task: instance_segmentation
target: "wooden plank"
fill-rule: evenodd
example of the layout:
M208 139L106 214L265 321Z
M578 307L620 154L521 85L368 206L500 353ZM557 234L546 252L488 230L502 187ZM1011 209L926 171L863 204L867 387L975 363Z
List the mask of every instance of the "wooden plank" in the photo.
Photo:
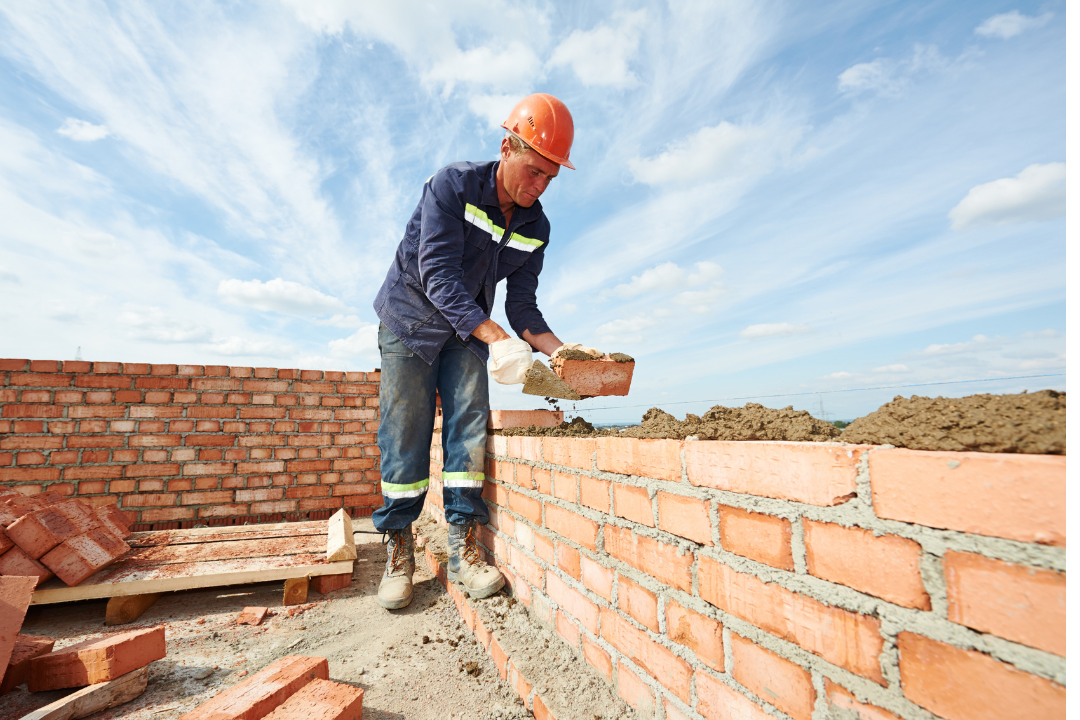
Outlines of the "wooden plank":
M293 578L285 580L283 599L283 605L286 606L302 604L306 602L308 593L308 576L300 578Z
M357 556L351 518L344 509L340 509L329 519L326 543L326 558L328 562L347 560L355 560Z
M128 568L233 559L255 558L316 553L325 548L325 535L313 535L308 536L193 544L175 546L171 545L139 548L131 551L124 557L122 566Z
M184 544L217 541L223 539L242 539L236 536L256 538L263 537L276 537L326 534L327 521L303 522L237 526L135 532L126 540L134 547Z
M137 619L161 597L162 593L151 593L138 595L124 596L110 598L107 605L105 624L110 626L129 623Z
M130 701L142 694L146 687L149 670L149 666L145 666L111 681L87 686L50 704L23 716L22 720L75 720Z
M51 582L37 588L30 605L36 605L201 588L274 581L316 575L352 573L353 561L326 563L322 553L272 558L216 561L180 565L152 566L131 571L121 567L107 568L77 586L69 587Z

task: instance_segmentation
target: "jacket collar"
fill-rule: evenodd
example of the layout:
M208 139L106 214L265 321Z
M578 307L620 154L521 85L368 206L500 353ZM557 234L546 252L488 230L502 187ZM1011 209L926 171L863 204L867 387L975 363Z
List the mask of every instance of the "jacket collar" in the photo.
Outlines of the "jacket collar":
M488 172L482 196L482 202L486 205L498 208L499 204L497 189L497 171L501 161L493 161ZM539 218L543 211L541 203L538 199L532 206L527 208L519 206L514 212L511 220L512 224L515 220L519 225L534 221Z

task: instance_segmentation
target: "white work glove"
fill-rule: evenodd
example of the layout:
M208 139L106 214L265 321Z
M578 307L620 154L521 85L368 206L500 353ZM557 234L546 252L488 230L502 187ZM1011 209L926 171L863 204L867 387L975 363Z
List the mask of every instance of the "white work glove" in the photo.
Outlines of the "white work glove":
M492 363L490 370L492 376L499 384L524 384L527 374L533 363L533 347L524 340L509 338L489 344Z
M552 355L554 357L564 350L577 350L590 355L595 358L599 358L603 356L603 354L599 349L584 346L579 343L565 343L558 347Z

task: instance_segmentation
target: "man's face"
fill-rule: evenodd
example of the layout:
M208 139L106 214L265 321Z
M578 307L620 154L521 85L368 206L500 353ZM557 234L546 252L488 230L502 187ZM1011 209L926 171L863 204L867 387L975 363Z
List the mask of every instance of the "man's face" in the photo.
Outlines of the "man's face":
M501 148L502 170L504 189L517 206L531 207L534 203L547 188L550 181L558 175L560 166L531 150L519 153L515 153L508 139L503 138Z

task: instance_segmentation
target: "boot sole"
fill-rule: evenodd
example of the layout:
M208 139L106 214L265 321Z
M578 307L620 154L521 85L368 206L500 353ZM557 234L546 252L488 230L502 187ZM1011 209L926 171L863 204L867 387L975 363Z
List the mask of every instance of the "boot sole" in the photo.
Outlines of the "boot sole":
M462 585L470 597L474 599L483 599L491 596L500 591L505 585L505 579L500 575L496 581L485 587L477 589L470 589L461 579L458 573L455 573L448 570L447 575L448 581L453 583Z
M408 606L411 602L412 598L411 592L407 598L400 600L385 600L381 598L378 598L378 602L380 606L386 609L400 609Z

